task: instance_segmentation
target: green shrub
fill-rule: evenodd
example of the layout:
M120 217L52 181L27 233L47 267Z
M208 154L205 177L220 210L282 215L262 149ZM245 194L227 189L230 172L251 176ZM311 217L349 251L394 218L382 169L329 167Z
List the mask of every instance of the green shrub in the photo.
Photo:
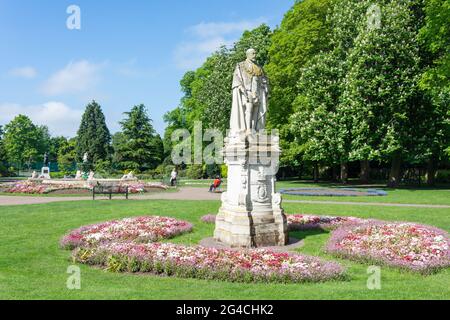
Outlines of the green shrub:
M436 178L436 182L441 183L450 183L450 170L438 170Z
M193 165L189 165L186 171L186 176L191 179L199 179L203 178L203 167L202 165L194 164Z

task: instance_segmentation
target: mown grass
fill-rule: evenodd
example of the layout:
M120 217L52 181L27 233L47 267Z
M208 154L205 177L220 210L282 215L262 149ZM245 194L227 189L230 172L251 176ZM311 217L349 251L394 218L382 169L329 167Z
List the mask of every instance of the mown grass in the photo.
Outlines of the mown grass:
M161 200L133 201L116 200L112 201L92 201L64 202L36 205L0 207L0 299L432 299L450 299L450 269L428 276L423 276L386 267L382 268L382 290L367 290L367 265L334 258L322 250L329 236L327 232L309 231L292 233L296 237L303 238L305 245L298 251L308 254L317 255L327 259L339 261L348 268L349 280L318 283L292 284L249 284L155 276L151 275L113 274L81 264L81 290L70 290L66 288L67 268L73 263L69 260L70 252L59 249L58 241L68 231L83 225L119 218L142 215L165 215L191 221L194 225L194 232L169 240L177 243L196 244L203 238L211 236L215 226L203 223L198 219L204 214L217 212L220 201L167 201ZM450 210L446 209L351 206L285 203L284 207L288 213L305 213L347 215L392 220L414 221L433 225L449 231L450 227Z

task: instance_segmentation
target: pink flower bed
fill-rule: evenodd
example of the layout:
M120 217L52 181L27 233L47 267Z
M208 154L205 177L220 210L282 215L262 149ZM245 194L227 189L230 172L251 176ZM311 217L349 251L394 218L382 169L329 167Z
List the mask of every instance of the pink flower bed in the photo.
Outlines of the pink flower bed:
M287 220L289 231L316 229L320 228L329 230L334 229L340 226L350 224L358 224L363 223L369 221L369 220L353 217L344 217L326 216L322 216L302 214L295 214L291 215L287 215Z
M90 247L97 246L101 244L114 242L133 241L139 243L158 241L164 239L168 239L180 234L192 231L192 226L189 222L183 221L168 217L150 216L129 218L81 227L81 228L74 230L64 237L62 239L60 243L62 247L69 249L80 247Z
M450 250L449 252L450 241L446 232L433 227L426 226L410 223L391 223L373 222L368 224L357 226L347 226L339 228L333 232L331 237L327 245L327 251L339 256L352 259L373 262L406 269L423 273L430 273L437 269L450 266Z
M157 243L141 244L130 242L124 243L112 243L89 249L80 248L74 252L74 257L78 262L102 266L113 272L147 272L184 277L233 281L299 282L308 281L321 281L342 278L345 270L338 264L333 262L325 262L318 258L296 254L280 253L267 250L237 250L208 248L200 246L188 246L166 243Z
M15 183L4 192L11 193L37 194L44 194L52 192L58 190L83 189L89 189L87 188L82 188L78 185L62 184L44 184L32 181L22 181Z
M295 214L291 215L287 215L287 221L288 227L290 231L296 231L303 230L316 229L320 228L329 230L334 229L340 226L350 224L358 224L375 220L370 220L353 217L344 217L324 216L301 214ZM201 221L207 223L215 223L216 215L209 214L201 217Z

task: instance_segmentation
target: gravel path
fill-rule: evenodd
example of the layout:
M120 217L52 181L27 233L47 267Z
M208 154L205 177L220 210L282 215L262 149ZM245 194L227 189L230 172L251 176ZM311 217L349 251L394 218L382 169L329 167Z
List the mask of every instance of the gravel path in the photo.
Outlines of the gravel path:
M146 200L152 199L175 200L220 200L221 193L209 193L205 188L187 187L182 187L179 192L158 192L142 195L130 195L130 199L135 200ZM54 202L91 200L90 196L79 197L81 196L67 197L49 197L27 196L8 196L0 195L0 206L14 205L35 204L47 203ZM297 203L320 204L347 205L383 206L396 207L438 208L450 208L450 205L438 205L416 204L385 203L373 202L352 202L330 201L298 200L284 200L285 203ZM113 199L125 199L123 195L118 195ZM107 199L107 197L96 196L96 199L100 200Z

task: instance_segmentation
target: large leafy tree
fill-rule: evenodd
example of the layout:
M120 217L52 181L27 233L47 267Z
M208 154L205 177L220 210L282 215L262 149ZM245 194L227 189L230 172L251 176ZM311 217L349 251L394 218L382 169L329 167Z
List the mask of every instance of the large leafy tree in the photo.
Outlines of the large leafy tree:
M420 83L422 88L428 91L433 95L435 99L447 99L450 92L450 5L450 1L446 0L424 0L425 6L425 24L421 29L419 35L419 40L424 47L428 56L431 57L430 62L422 76Z
M81 163L84 153L88 152L90 163L94 164L99 161L105 161L109 159L110 153L110 144L111 138L109 130L106 124L105 117L100 106L97 102L93 101L87 105L80 124L77 134L77 143L76 147L77 161Z
M3 133L3 128L4 127L0 126L0 163L5 162L6 160L6 153L4 147L3 139L4 131Z
M162 162L163 152L163 147L161 138L156 133L151 123L146 107L142 104L132 107L130 112L125 113L125 119L120 122L122 129L121 134L116 136L114 140L115 154L115 158L120 161L120 166L124 169L131 169L142 172L148 169L153 169Z
M271 126L280 129L286 124L289 117L292 113L292 104L298 94L298 90L297 83L302 73L302 69L309 60L317 54L329 48L329 35L330 29L326 19L327 13L330 9L333 1L329 0L307 0L303 1L297 1L294 5L285 15L280 26L275 30L271 39L271 45L269 51L270 60L266 67L266 71L270 79L272 89L271 96L269 114L269 122Z
M60 139L59 143L59 147L57 152L57 156L58 166L60 171L67 175L72 173L76 165L76 157L77 159L76 150L76 146L77 142L75 138L69 139L70 140L64 139L65 140Z
M433 184L435 173L438 163L444 156L443 151L447 150L447 155L450 155L450 39L450 1L446 0L424 0L425 21L423 26L420 30L418 39L422 47L423 57L423 71L419 83L420 87L431 98L430 107L421 114L423 133L423 138L417 152L427 156L427 180L428 184Z
M419 49L415 38L416 34L413 17L410 6L413 1L387 1L379 9L379 17L374 17L380 20L378 25L362 24L354 43L354 47L347 60L350 66L345 82L346 86L343 96L342 103L348 110L348 114L353 118L351 156L353 160L387 159L392 161L389 185L393 186L397 185L400 179L401 160L404 156L408 139L409 107L419 75Z
M31 120L26 115L18 115L9 123L5 127L4 142L4 148L9 162L17 164L19 168L23 168L24 164L28 164L30 166L42 150L42 133L37 126L33 124Z

